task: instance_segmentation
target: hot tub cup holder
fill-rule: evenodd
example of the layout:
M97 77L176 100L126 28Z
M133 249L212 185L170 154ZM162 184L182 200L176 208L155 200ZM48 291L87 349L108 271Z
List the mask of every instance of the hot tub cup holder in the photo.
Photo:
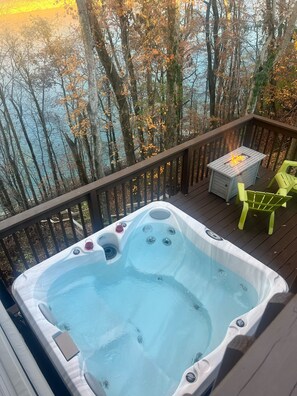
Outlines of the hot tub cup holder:
M85 242L84 249L88 251L92 251L94 247L94 244L92 240L91 239L87 239Z
M117 223L116 226L115 230L117 233L121 233L124 232L124 227L122 223Z

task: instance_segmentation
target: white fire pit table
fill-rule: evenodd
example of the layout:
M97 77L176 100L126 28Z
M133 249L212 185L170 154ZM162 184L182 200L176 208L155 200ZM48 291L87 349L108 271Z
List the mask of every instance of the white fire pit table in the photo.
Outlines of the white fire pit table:
M206 165L211 169L211 175L209 187L209 191L223 198L228 202L231 198L237 194L237 182L243 182L247 188L255 183L259 167L261 162L266 155L258 152L244 146L242 146Z

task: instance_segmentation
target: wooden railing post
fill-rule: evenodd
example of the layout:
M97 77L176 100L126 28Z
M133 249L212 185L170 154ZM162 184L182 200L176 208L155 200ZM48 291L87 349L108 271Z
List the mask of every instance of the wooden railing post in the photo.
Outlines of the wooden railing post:
M250 148L251 146L253 135L253 127L254 125L253 120L251 120L247 122L245 128L245 132L243 141L243 145Z
M190 172L193 155L193 151L191 147L188 148L183 151L182 163L181 182L181 192L186 195L188 194L190 181Z
M97 191L95 190L91 190L88 196L89 209L91 220L92 227L93 231L94 232L98 231L104 227L103 220L101 214L101 210L98 198Z

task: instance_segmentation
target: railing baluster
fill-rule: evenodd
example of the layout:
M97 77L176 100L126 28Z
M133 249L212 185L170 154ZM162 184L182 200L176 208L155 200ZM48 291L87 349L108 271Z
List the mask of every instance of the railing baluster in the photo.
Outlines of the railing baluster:
M166 177L167 169L167 165L165 162L164 166L163 175L163 188L162 190L163 200L166 200Z
M286 144L287 148L285 152L284 158L286 158L290 160L292 158L288 158L290 147L292 143L292 139L293 141L292 137L287 137L288 141L287 146Z
M78 207L80 216L80 219L83 230L84 237L86 238L88 235L85 222L83 212L81 203L78 203Z
M282 149L283 143L285 139L285 138L283 135L280 142L279 148L276 154L276 159L275 157L274 163L272 169L274 171L275 171Z
M73 220L74 220L72 215L71 208L68 208L67 211L69 218L71 229L73 234L74 240L76 243L79 240L76 233L74 222Z
M116 218L118 220L120 219L119 210L119 208L117 196L117 190L115 186L113 189L115 206Z
M150 174L151 190L151 202L153 202L154 198L154 171L155 170L151 169Z
M129 185L130 193L130 197L131 213L135 212L134 211L134 207L133 192L133 182L131 178Z
M141 205L140 206L141 198L140 183L139 184L140 179L139 181L139 177L138 175L136 179L137 195L137 208L139 209Z
M12 233L12 236L18 252L21 260L22 261L25 268L28 269L29 267L27 260L26 260L24 255L23 250L19 242L17 235L14 233Z
M194 183L195 168L197 168L196 163L196 151L198 150L194 149L193 152L193 158L192 165L190 171L190 176L189 185L192 187Z
M36 223L35 227L36 227L38 235L39 235L40 241L44 252L47 258L51 257L50 256L48 250L44 241L44 239L42 231L40 227L39 223Z
M112 219L111 215L110 206L109 191L107 189L104 194L105 196L105 200L107 216L107 220L110 225L112 223Z
M146 206L147 204L147 172L145 172L144 175L144 202Z
M32 237L31 237L28 229L26 227L24 230L29 244L35 260L37 264L38 262L39 264L39 258L37 254L36 250L33 243L32 242Z
M178 189L179 183L179 174L180 164L179 166L180 161L180 157L177 157L175 163L176 161L176 168L175 179L175 183L174 194L176 194L178 192L179 188Z
M103 228L104 226L104 221L100 203L98 199L97 190L92 190L88 196L88 206L91 219L92 226L93 232L95 232Z
M262 129L260 133L258 146L257 151L260 150L261 144L263 144L263 153L267 152L265 151L266 149L269 136L269 132L267 131L263 128ZM266 135L266 139L265 141L265 137Z
M157 180L157 200L161 199L160 198L160 166L158 166L157 175L158 175Z
M170 197L174 194L172 182L173 180L172 181L173 173L173 160L170 161L169 178L169 197Z
M58 213L59 223L61 228L64 241L66 247L70 246L69 245L69 243L66 232L64 225L63 218L60 212Z
M121 185L122 189L122 196L123 204L124 216L128 215L127 214L126 193L126 188L125 184L122 183Z
M17 272L16 271L14 262L11 257L10 253L6 247L5 243L3 239L0 239L1 243L1 246L11 268L12 272L14 276L17 276Z
M275 145L276 139L276 135L274 135L273 141L271 146L271 150L269 150L269 154L266 165L266 168L269 168L270 162L273 154L273 150ZM270 140L271 139L267 139L264 153L266 152L267 147ZM269 130L268 136L270 136L270 132Z
M190 167L192 153L190 150L190 148L189 147L186 151L185 149L182 160L182 165L181 184L181 190L183 194L188 194L189 187L189 183Z
M47 223L49 227L50 233L53 240L56 251L57 252L61 251L60 250L59 244L55 235L55 232L52 225L50 218L47 218Z
M195 182L198 183L200 179L201 169L201 155L202 147L200 146L198 150L197 163L197 170Z

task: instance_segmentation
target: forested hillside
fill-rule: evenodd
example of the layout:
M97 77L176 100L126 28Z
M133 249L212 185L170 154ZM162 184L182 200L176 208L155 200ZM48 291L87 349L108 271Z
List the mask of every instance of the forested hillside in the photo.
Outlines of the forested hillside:
M68 19L43 19L35 15L17 30L1 29L0 42L0 216L9 216L84 184L88 183L176 145L183 141L214 128L249 112L253 112L296 125L297 117L297 37L296 29L297 0L261 0L253 2L246 0L105 0L101 1L89 0L59 1Z

